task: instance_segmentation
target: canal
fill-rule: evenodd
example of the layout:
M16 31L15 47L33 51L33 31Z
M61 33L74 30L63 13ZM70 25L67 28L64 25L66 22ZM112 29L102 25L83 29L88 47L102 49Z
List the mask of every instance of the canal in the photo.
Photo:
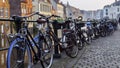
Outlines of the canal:
M10 45L8 41L9 40L10 40L8 36L10 34L15 34L16 33L14 28L13 24L10 23L12 22L4 22L0 21L0 68L6 68L6 64L7 52ZM31 34L33 34L32 30L33 32L33 23L30 23L28 26L30 30ZM36 30L35 29L35 31L36 31ZM35 32L34 33L35 35Z
M5 68L6 68L6 60L7 54L7 50L2 50L9 47L9 44L8 44L6 35L2 34L0 36L0 67Z

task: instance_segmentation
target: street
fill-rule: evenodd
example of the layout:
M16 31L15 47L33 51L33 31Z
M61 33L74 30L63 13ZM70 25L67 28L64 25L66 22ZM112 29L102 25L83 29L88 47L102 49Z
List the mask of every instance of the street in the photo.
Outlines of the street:
M95 40L94 39L91 45L87 45L82 51L80 51L78 56L76 57L78 58L72 58L74 59L67 57L63 52L62 57L62 58L56 60L56 58L53 64L52 68L120 68L120 35L119 37L120 33L120 30L117 30L113 35L105 37L100 37L99 39Z

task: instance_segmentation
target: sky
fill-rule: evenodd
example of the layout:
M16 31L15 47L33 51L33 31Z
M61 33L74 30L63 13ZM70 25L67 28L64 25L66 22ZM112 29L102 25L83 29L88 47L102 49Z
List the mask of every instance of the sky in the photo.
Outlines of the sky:
M93 10L102 9L104 6L112 3L116 1L114 0L61 0L65 5L68 1L70 5L80 9L81 10Z

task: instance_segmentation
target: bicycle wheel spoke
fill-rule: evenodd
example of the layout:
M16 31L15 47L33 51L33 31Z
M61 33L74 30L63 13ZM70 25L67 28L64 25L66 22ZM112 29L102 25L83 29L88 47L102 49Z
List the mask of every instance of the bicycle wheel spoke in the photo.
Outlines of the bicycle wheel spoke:
M75 39L75 35L73 34L69 34L67 38L65 39L68 40L67 43L68 45L66 49L65 50L66 53L69 57L74 58L77 56L78 52L78 44L76 40Z
M42 57L41 55L43 64L45 67L45 68L49 68L51 66L53 59L53 51L52 42L48 36L47 37L46 35L45 40L42 41Z
M43 61L43 62L48 65L49 65L49 62L46 61L49 61L50 58Z
M31 56L30 54L29 56L30 52L31 51L27 51L28 48L26 48L26 45L23 45L24 41L15 41L14 43L14 40L8 52L7 61L7 68L28 68L29 65L33 63L30 61L28 61L32 59ZM27 55L26 56L26 54L27 54ZM27 57L27 58L26 59L26 57Z

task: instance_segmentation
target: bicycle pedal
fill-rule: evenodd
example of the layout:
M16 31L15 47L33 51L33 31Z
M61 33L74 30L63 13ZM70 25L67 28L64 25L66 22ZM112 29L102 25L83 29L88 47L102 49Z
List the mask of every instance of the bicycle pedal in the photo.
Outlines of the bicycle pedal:
M45 53L48 53L50 51L48 50L44 50Z
M22 60L18 60L17 63L22 63L24 61Z
M80 43L79 39L78 41L77 39L77 43Z

